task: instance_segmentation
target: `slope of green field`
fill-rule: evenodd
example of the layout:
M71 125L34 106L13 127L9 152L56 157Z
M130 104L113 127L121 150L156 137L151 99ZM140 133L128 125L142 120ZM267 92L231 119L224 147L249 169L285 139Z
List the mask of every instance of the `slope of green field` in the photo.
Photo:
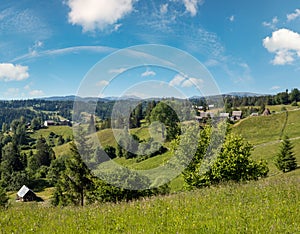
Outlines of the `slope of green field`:
M300 169L293 172L243 184L226 184L214 187L189 192L185 192L163 197L158 197L125 203L113 204L109 203L82 207L71 207L61 208L49 207L42 203L20 204L7 210L0 210L0 233L7 233L188 233L295 233L299 233L300 214Z
M238 134L242 136L252 144L256 145L272 141L279 140L281 133L282 129L283 129L286 117L286 113L278 113L280 114L275 114L268 116L249 117L244 119L237 123L232 127L232 133Z
M280 140L281 135L287 135L291 138L300 137L300 111L298 108L297 110L293 110L286 112L282 112L277 114L273 114L269 116L247 117L249 118L244 119L237 123L232 127L232 132L241 135L252 144L256 145L273 141Z
M270 175L276 174L280 172L279 171L276 167L274 163L274 158L275 160L276 155L279 151L281 144L280 142L271 142L273 143L260 145L254 148L252 155L253 159L258 160L263 159L267 161L269 169L270 169L269 174ZM292 143L294 147L293 151L297 159L298 165L300 165L300 139L291 139L291 143Z
M39 138L40 136L44 136L42 137L47 138L51 132L55 133L56 135L60 135L64 137L65 138L69 137L70 138L72 137L73 133L73 131L71 127L67 126L50 126L50 127L36 131L32 134L30 136L35 139Z

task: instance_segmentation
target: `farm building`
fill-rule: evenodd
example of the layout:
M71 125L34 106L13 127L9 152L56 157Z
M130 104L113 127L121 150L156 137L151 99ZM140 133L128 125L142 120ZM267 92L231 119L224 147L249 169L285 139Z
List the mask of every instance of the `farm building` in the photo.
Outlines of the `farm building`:
M256 112L253 112L253 114L252 112L250 116L258 116L260 115Z
M266 108L263 113L264 117L265 116L271 115L271 113L269 109L267 108Z
M232 114L232 120L240 120L242 117L242 111L233 111Z
M25 202L30 201L37 201L38 199L38 198L34 192L26 186L24 184L20 190L19 190L17 194L17 198L16 200Z
M229 118L229 113L220 113L219 116L221 118Z
M56 123L55 122L51 120L48 120L44 122L44 126L46 127L50 126L54 126Z

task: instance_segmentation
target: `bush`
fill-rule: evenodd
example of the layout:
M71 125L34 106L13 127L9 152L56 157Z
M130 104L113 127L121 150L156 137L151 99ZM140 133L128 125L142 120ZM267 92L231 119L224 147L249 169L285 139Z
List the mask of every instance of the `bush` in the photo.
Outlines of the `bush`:
M188 188L195 187L201 187L208 186L212 184L216 184L225 181L233 181L237 182L251 180L256 180L262 177L266 177L268 173L269 169L264 161L255 162L250 158L251 154L252 147L249 143L244 141L240 136L236 136L229 134L226 139L222 146L220 153L217 153L217 155L213 161L209 162L207 160L203 160L203 155L202 160L198 161L196 165L189 165L184 173L184 177L186 184ZM208 147L208 144L203 143L201 147ZM202 152L204 156L207 153L206 150ZM202 172L200 171L204 169L202 168L207 168Z
M295 101L294 100L291 104L291 106L298 106L298 103Z

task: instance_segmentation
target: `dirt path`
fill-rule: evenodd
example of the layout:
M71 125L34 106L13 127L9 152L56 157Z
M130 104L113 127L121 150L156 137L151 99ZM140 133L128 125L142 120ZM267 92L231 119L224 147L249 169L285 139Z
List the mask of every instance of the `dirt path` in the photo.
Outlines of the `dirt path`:
M273 141L265 143L259 144L254 146L254 148L261 147L274 144L279 143L283 140L275 140L277 141ZM294 138L289 138L291 141L300 139L300 137L296 137Z

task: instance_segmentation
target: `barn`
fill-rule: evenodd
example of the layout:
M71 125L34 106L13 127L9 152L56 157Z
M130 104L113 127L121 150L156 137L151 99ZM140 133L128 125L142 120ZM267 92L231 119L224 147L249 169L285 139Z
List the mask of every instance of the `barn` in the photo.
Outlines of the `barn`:
M38 199L38 198L34 192L26 186L24 184L20 190L19 190L17 194L17 199L15 200L20 201L26 202L29 201L37 201Z

